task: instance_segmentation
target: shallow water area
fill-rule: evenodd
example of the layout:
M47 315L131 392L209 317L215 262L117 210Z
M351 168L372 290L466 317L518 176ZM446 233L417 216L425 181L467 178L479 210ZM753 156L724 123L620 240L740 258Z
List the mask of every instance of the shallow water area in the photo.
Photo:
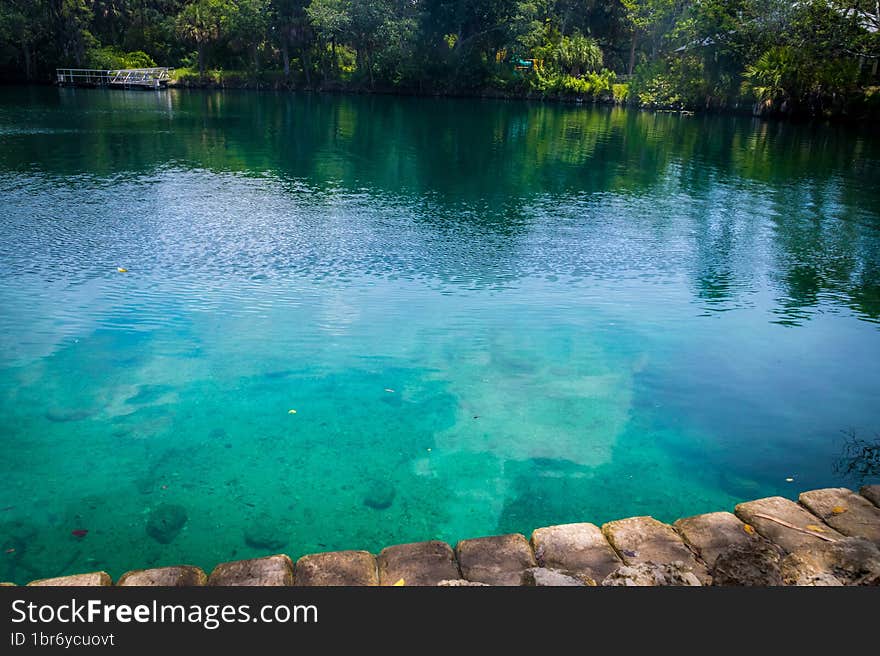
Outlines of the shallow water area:
M189 562L209 570L216 562L281 552L298 555L438 538L449 541L565 523L650 514L662 520L731 507L738 501L820 487L878 482L848 469L846 442L880 434L880 140L867 129L764 122L741 117L687 116L515 102L219 92L6 88L0 98L0 580L17 581L104 568L115 577L129 569Z

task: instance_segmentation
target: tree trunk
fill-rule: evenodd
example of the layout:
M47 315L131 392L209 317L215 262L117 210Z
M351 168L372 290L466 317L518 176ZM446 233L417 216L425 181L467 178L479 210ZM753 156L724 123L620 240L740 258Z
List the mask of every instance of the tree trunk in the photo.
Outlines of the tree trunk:
M334 74L338 79L339 75L338 58L337 53L336 41L335 36L331 39L332 67Z
M633 32L631 43L630 54L627 72L628 75L632 75L634 70L636 49L637 41L637 33Z
M305 77L307 87L311 89L312 85L311 78L311 59L307 46L301 50L301 61L303 70Z
M282 37L281 46L281 51L283 62L283 67L285 79L289 80L290 76L290 61L288 39L286 34Z
M25 78L27 81L31 81L31 53L30 55L29 45L23 37L22 42L22 46L25 69Z
M205 46L203 42L199 42L197 45L197 53L199 74L200 78L204 78L205 74Z
M259 57L259 51L258 44L254 43L251 47L252 51L252 55L255 73L259 73L260 68Z
M329 72L328 67L326 47L326 42L321 41L321 66L322 70L323 80L325 83L329 78Z

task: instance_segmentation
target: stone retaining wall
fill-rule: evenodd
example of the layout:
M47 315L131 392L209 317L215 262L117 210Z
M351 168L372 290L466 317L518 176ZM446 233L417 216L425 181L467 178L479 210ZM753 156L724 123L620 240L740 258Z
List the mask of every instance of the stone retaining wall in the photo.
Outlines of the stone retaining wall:
M802 492L797 503L781 497L770 497L736 505L735 513L717 512L681 519L669 526L650 517L632 517L597 526L586 522L535 529L529 541L521 533L459 541L454 550L444 542L432 541L386 547L377 556L365 551L344 551L304 555L295 562L285 554L218 564L209 575L196 566L184 565L126 572L115 584L124 586L332 586L615 585L880 585L880 485L864 486L858 494L843 487ZM113 581L105 571L31 581L30 586L113 586Z

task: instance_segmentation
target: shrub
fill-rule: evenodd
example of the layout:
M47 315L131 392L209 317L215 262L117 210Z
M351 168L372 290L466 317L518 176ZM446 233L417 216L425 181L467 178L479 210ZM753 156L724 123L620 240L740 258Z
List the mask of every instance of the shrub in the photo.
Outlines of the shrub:
M576 77L583 71L594 71L600 68L603 62L602 52L597 42L593 39L576 32L571 37L563 36L552 52L553 60L561 70Z
M604 69L598 72L591 72L581 76L574 76L564 73L552 72L548 74L538 68L535 73L533 84L537 90L546 95L556 95L566 97L586 97L593 100L610 100L613 96L612 88L616 77L613 72Z
M151 57L142 51L124 52L121 48L113 46L90 48L86 57L87 65L91 68L108 70L112 69L143 68L155 67L156 63Z
M694 57L683 56L668 60L638 65L628 86L628 97L630 101L646 107L679 109L698 106L710 95L704 78L702 62Z
M856 89L859 74L858 66L852 59L828 58L821 60L815 57L805 56L803 52L788 46L777 46L766 51L751 65L747 67L744 75L743 92L751 95L764 111L794 112L799 108L808 108L811 113L821 113L831 105L842 102L845 97Z

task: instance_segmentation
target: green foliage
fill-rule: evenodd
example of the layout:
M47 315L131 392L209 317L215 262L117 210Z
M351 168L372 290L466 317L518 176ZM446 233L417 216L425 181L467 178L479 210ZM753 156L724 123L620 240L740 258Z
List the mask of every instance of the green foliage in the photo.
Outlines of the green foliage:
M613 100L613 87L617 76L611 71L604 69L598 72L594 71L577 77L564 73L553 72L548 75L538 71L535 80L534 87L545 96L555 96L593 100Z
M351 28L351 0L312 0L305 10L312 24L319 34L328 40L334 39L343 40L345 33Z
M821 112L836 100L836 95L853 91L856 85L859 74L856 62L843 58L833 58L817 60L790 46L773 47L761 55L755 63L747 67L745 73L744 92L751 93L764 111L784 111L792 106L808 108L812 113Z
M553 58L556 64L564 71L570 75L577 76L583 71L594 71L601 68L603 60L601 49L595 40L584 36L579 33L576 33L570 37L562 37L553 51Z
M230 83L231 77L218 78L216 70L237 71L247 84L283 79L284 84L314 88L360 88L458 93L502 92L507 94L587 98L654 107L718 108L756 104L761 111L820 114L872 108L868 90L880 82L870 65L880 54L880 14L875 0L741 0L457 0L0 0L0 76L50 80L55 66L135 67L151 63L192 69L208 83ZM518 60L535 60L532 68L516 69ZM627 74L626 86L616 84L615 75Z
M799 85L798 79L799 59L794 49L788 46L773 47L761 55L757 61L746 68L744 88L746 92L751 92L759 102L766 103L783 102L789 98Z
M117 46L106 46L101 48L90 49L87 53L86 63L89 68L106 69L143 68L155 67L156 63L151 57L142 51L125 52Z
M655 62L653 63L639 65L635 70L628 89L631 99L638 104L647 107L679 107L682 103L682 98L676 85L669 75L664 62Z
M698 107L705 102L709 93L702 63L699 57L685 55L668 60L639 65L629 83L628 93L630 101L645 107L656 108L679 109Z
M185 42L196 46L198 54L198 66L200 74L204 75L206 66L206 52L208 47L219 39L233 4L227 0L197 0L185 5L176 17L175 25L178 36Z
M259 72L260 66L259 53L265 39L269 23L269 7L268 0L238 0L227 7L226 23L230 38L230 43L238 52L245 52L249 54L250 63L254 72Z

